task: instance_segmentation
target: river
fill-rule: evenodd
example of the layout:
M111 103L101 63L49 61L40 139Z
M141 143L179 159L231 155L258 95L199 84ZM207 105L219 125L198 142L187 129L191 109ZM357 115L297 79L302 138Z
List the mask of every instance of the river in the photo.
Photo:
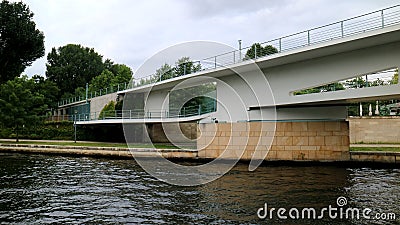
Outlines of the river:
M147 174L134 160L110 159L21 154L11 153L0 153L0 224L182 224L370 224L387 224L400 223L400 169L348 168L329 166L263 166L252 172L247 171L248 165L244 163L236 165L228 174L213 182L201 186L187 187L174 186L160 181ZM340 208L337 201L339 197L348 202L341 208L371 209L370 218L330 217L327 211L320 213L322 208L333 207ZM296 218L295 210L289 215L288 211L293 208L302 213L301 209L313 207L317 213L317 218ZM278 208L285 208L287 219L278 217L277 212ZM385 219L373 220L377 213L386 217ZM262 218L265 211L269 212L266 218ZM276 208L272 213L270 208Z

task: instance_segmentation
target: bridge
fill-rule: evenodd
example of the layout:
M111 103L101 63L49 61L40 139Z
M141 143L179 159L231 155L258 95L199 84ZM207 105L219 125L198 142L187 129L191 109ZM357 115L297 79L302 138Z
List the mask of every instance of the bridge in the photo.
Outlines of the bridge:
M248 49L241 49L198 61L204 69L198 72L156 82L119 91L110 95L125 99L123 111L115 112L115 116L99 117L99 112L90 112L73 116L79 125L89 125L110 123L131 124L148 124L198 122L197 140L188 140L196 143L200 158L214 158L220 156L227 158L282 160L349 160L349 144L346 106L351 103L376 100L400 99L400 88L399 84L331 91L298 95L300 91L328 85L355 78L370 76L379 72L392 71L399 68L400 60L400 6L392 7L262 43L263 46L271 45L277 49L279 53L258 57L255 47L254 59L244 60L242 53ZM180 90L206 84L215 84L215 96L207 96L215 100L212 107L192 106L189 113L170 109L169 102L170 96L178 85ZM59 107L83 104L82 101ZM184 140L186 135L181 135L175 140ZM170 131L164 130L165 136Z

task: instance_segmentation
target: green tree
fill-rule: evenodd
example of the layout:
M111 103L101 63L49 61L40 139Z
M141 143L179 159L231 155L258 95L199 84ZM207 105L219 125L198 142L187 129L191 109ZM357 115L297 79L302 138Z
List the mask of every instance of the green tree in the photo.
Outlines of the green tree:
M370 84L367 86L382 86L387 84L385 81L379 78L377 78L377 79L371 82L367 82Z
M58 105L59 95L59 89L55 83L43 77L38 75L34 75L32 78L33 82L34 80L34 85L31 89L31 90L35 90L45 97L44 101L48 107L48 110L56 109Z
M31 65L33 61L43 56L45 52L44 43L44 34L36 28L36 23L32 20L34 15L29 9L27 5L21 2L15 2L11 3L7 0L3 0L0 4L0 83L3 83L14 78L19 76L24 71L26 67Z
M154 78L155 81L159 81L169 79L175 77L175 72L174 68L172 68L169 64L165 63L158 69L156 71Z
M269 55L273 54L278 53L278 50L274 47L271 45L266 45L263 50L263 52L265 55Z
M111 101L106 105L105 105L99 115L99 119L104 119L108 117L114 117L116 112L115 113L116 102L112 101Z
M390 82L390 84L398 84L399 80L398 68L397 70L396 68L396 72L393 76Z
M115 91L118 87L119 84L121 89L123 87L120 85L128 85L131 79L132 79L133 73L131 69L127 66L123 64L113 64L109 66L108 67L107 65L108 69L103 70L101 74L95 77L90 81L89 86L89 91L94 92L92 91L97 91L106 89L107 88L109 92L110 91Z
M84 87L95 77L102 73L105 68L101 55L95 52L93 48L83 47L80 45L72 44L68 44L57 49L53 48L47 57L47 66L46 75L49 80L55 82L59 88L62 94L69 93L74 93L75 89L79 87Z
M77 98L78 101L81 100L85 99L86 95L86 87L79 87L75 89L75 92L73 96Z
M176 63L175 62L174 72L175 76L180 76L197 72L201 70L201 66L200 64L196 64L188 57L183 57L179 59L178 59Z
M362 88L376 86L381 86L386 85L392 82L393 81L386 82L383 80L379 78L376 79L372 81L369 81L367 82L366 78L362 77L357 77L346 81L346 86L349 88Z
M264 48L260 43L254 43L247 51L246 53L245 60L252 59L254 59L257 54L257 58L276 53L278 53L278 50L274 47L270 45L266 45Z
M8 81L0 86L1 90L0 95L0 113L1 121L2 125L8 128L12 128L16 134L16 141L19 142L19 133L22 127L31 125L37 123L42 118L46 115L46 109L48 108L44 101L45 100L44 95L32 88L35 84L33 79L28 79L26 75L21 78L15 78L12 80Z
M342 83L337 82L335 83L334 83L317 87L308 89L306 89L294 92L294 95L301 95L314 93L327 92L342 90L344 90L345 89Z
M365 80L361 77L357 77L350 80L347 80L346 82L346 86L350 88L362 88L367 86L367 84L366 80Z
M123 64L113 64L109 70L113 73L114 77L112 80L111 84L114 85L122 84L127 83L125 84L129 83L133 76L133 72L131 68Z
M173 67L166 63L161 66L160 68L156 70L155 74L149 77L142 78L139 82L139 86L157 82L159 81L166 80L172 78L189 74L197 72L201 70L201 64L197 63L195 63L188 57L182 57L176 61L175 66Z
M169 106L171 114L175 114L179 112L182 114L195 114L199 113L199 107L201 112L206 112L206 111L210 112L214 107L216 96L216 83L208 83L195 86L172 91L169 96Z
M89 87L90 91L99 91L99 90L107 88L111 86L113 82L114 77L115 77L113 73L107 69L105 69L101 74L93 78L90 83Z

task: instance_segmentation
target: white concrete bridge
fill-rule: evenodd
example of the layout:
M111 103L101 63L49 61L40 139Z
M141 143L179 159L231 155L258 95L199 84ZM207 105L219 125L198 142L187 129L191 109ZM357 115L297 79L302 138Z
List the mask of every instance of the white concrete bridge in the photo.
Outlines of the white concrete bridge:
M400 97L400 89L398 85L392 85L300 95L293 95L295 91L316 87L385 70L398 68L400 63L400 7L393 7L388 9L332 24L274 40L265 44L270 44L278 42L277 47L281 52L252 60L241 61L234 51L225 55L232 55L232 61L226 65L218 63L218 57L215 58L215 68L211 68L195 73L174 78L151 84L117 92L118 96L130 93L148 93L143 111L159 115L163 111L168 111L168 93L177 85L185 81L185 86L196 85L207 82L217 82L217 88L218 104L213 114L206 112L207 116L219 121L235 122L240 121L249 121L300 119L345 119L347 115L345 107L348 103L386 99L395 99ZM127 116L123 118L111 118L97 121L96 112L91 112L91 116L82 116L78 124L121 122L124 118L126 122L142 122L146 117L149 121L160 122L162 118L168 118L168 121L185 121L204 119L203 114L183 116L147 116L140 118L134 118ZM238 108L238 101L247 111L231 110L230 115L224 112L224 107L230 109ZM276 108L277 112L276 117L270 112L270 108ZM331 30L327 35L325 30ZM130 110L128 105L124 110ZM304 39L303 43L298 41Z
M238 52L225 53L233 59L228 63L218 63L218 57L210 57L211 61L215 61L215 65L202 71L118 92L117 95L124 96L124 112L120 117L100 119L92 114L84 115L76 124L133 123L165 123L195 121L200 121L200 128L209 131L211 125L214 132L213 140L221 140L217 143L204 141L210 139L207 133L198 139L198 149L204 149L204 157L213 157L219 149L231 146L235 151L241 148L246 148L244 156L247 160L253 158L261 142L264 153L256 157L265 159L266 155L272 159L341 160L346 160L348 156L348 126L345 121L347 117L346 106L351 103L374 100L400 99L400 84L299 95L293 94L297 91L321 86L390 69L398 69L400 65L400 7L396 6L357 17L270 41L262 44L275 46L280 52L251 60L239 60ZM216 83L216 106L211 110L185 115L170 116L161 112L169 112L169 95L178 84L182 88L196 86L206 83ZM245 131L254 131L251 127L256 124L262 124L261 128L248 135L247 142L239 141L239 134L234 134L244 121L247 127ZM159 112L157 117L144 113L142 118L133 118L126 113L137 109L134 102L141 97L142 112ZM222 143L223 137L215 133L224 129L229 123L231 135L229 141ZM278 135L268 135L262 132L270 130L262 127L273 122L275 127L273 131L282 132ZM246 149L253 137L257 137L257 143L250 144L255 148ZM263 143L269 139L271 143ZM269 149L274 153L270 156ZM214 124L218 121L219 125Z

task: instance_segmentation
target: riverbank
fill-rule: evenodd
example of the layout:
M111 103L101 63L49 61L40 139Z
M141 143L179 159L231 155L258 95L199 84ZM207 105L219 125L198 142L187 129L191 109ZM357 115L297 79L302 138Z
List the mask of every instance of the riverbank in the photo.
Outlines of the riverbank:
M35 154L50 154L76 156L102 157L125 158L140 157L157 157L161 156L170 159L195 160L213 160L209 158L203 158L199 156L199 151L192 149L176 149L171 146L164 148L156 148L143 145L135 148L119 147L104 147L114 145L112 143L86 142L71 143L67 142L60 145L59 142L33 141L24 140L19 143L11 143L8 141L0 141L0 152L9 152ZM400 165L400 151L396 148L400 148L400 145L360 145L351 145L350 160L343 163L353 162L388 164ZM319 161L296 160L295 162L315 163L319 163ZM393 148L393 151L380 151L381 148ZM329 161L321 161L321 163L331 162ZM288 161L286 160L272 160L275 161ZM92 145L94 145L101 145L102 147ZM52 143L50 144L42 144L44 143ZM370 149L367 151L364 149Z
M30 144L44 145L67 146L90 147L109 147L126 148L128 147L126 143L119 143L105 142L83 141L79 141L75 142L70 140L40 140L22 139L18 142L15 141L15 139L0 139L0 143L7 144ZM162 144L156 143L154 144L135 144L134 147L141 148L147 148L166 149L177 148L170 144Z
M57 145L33 144L22 144L0 143L0 152L11 152L26 153L49 154L71 155L82 156L110 157L131 158L135 153L135 156L150 157L162 156L165 158L186 158L193 159L198 157L196 150L186 149L178 149L164 148L162 149L146 147L129 148L125 147L102 147L86 146L82 143L77 143L78 146L68 145Z

